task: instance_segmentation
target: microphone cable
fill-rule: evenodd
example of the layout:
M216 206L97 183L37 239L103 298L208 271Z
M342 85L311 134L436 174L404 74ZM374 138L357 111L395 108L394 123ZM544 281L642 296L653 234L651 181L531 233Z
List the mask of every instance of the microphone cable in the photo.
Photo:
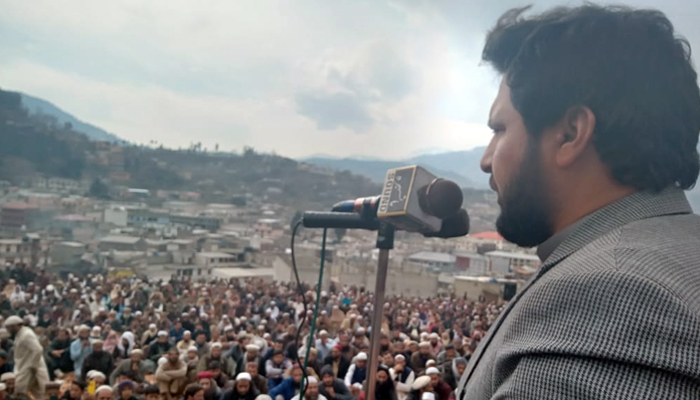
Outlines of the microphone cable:
M320 302L322 281L325 261L325 256L327 236L327 228L323 228L319 277L317 285L315 305L306 347L305 361L302 367L302 381L300 387L299 399L303 399L308 383L307 371L311 346L313 342L314 335ZM303 219L296 222L292 231L290 247L291 247L291 258L292 266L297 284L297 289L302 298L304 308L304 312L295 337L295 346L299 341L302 329L306 321L308 313L308 305L299 275L295 257L295 237L299 229L303 224ZM297 364L301 365L299 357L299 348L294 355Z

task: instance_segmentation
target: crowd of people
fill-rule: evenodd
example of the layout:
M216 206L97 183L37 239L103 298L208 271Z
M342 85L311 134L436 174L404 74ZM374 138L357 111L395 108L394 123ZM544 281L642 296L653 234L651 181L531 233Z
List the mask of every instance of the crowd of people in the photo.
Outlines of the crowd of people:
M474 350L503 307L502 303L445 296L422 298L401 296L389 297L383 307L383 318L376 326L371 319L374 297L362 288L333 285L321 292L314 337L309 335L317 292L312 287L252 280L216 280L204 282L176 279L152 282L134 277L109 279L101 275L70 276L63 280L22 264L0 272L0 368L0 400L7 396L75 400L213 400L298 399L303 387L304 399L364 400L369 368L376 368L375 398L395 400L449 400ZM374 326L381 330L380 358L375 366L368 365L369 339Z

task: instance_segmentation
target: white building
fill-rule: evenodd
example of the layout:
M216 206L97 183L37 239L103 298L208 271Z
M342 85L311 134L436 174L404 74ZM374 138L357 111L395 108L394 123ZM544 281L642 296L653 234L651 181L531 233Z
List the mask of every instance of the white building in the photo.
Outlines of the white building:
M447 253L431 252L423 251L411 255L408 257L408 261L427 267L431 267L441 269L450 269L454 268L456 257L453 255Z
M491 269L491 274L494 276L502 276L514 273L516 269L523 267L538 268L540 264L540 260L536 255L524 253L515 253L500 251L493 251L485 254L490 261Z
M111 207L104 210L103 218L103 222L116 226L121 227L126 227L128 220L128 210L124 207Z
M201 252L195 254L195 264L199 267L207 269L241 266L241 262L238 255L221 252Z

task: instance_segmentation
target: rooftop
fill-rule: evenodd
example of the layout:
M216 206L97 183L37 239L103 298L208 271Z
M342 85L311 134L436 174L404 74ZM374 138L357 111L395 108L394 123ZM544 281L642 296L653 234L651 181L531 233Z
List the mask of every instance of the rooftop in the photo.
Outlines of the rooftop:
M506 240L497 232L493 231L485 231L487 232L482 232L474 234L469 235L469 239L470 238L480 239L485 240L502 241Z
M540 261L539 257L535 255L531 254L523 253L516 253L501 251L492 251L484 254L490 257L495 257L515 259L521 259L531 261Z
M274 268L214 268L212 271L212 275L223 279L236 278L261 277L270 276L274 277Z
M3 210L4 209L15 210L30 210L37 209L39 208L35 206L24 202L13 202L15 203L10 203L2 205Z
M101 239L100 240L101 243L113 243L130 244L134 244L138 243L141 239L140 237L128 236L108 236Z
M453 263L456 261L456 257L453 255L445 253L431 252L424 251L413 254L409 256L409 260L414 261L424 262L445 263Z
M197 253L197 254L207 258L227 258L234 257L234 255L232 254L227 253L223 252L199 252L201 253Z
M74 214L67 214L69 215L64 215L53 218L58 221L75 222L90 222L94 221L90 218L82 215Z
M457 275L454 277L456 281L457 280L477 282L484 283L518 283L522 281L514 279L496 278L488 276L469 276Z

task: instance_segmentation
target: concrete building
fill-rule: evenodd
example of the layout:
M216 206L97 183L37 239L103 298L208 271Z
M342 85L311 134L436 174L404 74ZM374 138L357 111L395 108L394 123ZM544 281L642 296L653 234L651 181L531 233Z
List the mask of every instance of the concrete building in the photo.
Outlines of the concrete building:
M456 257L453 255L445 253L422 251L411 255L408 257L408 261L428 268L432 268L440 270L453 270L455 267Z
M128 212L126 208L121 206L113 206L105 209L103 213L103 223L109 224L120 227L126 227L128 224Z
M84 193L88 188L83 182L76 180L66 178L54 177L49 178L38 178L34 180L34 186L35 188L64 193Z
M104 251L114 250L121 251L138 251L145 252L147 249L147 243L143 238L128 236L107 236L99 240L99 250Z
M487 277L455 276L454 283L454 293L457 297L461 297L466 294L469 299L475 300L483 296L487 301L510 300L520 289L525 282L520 280L497 278Z
M211 252L204 252L196 253L194 261L197 266L208 269L227 267L234 267L239 266L245 261L244 254L242 251L239 253Z
M516 269L523 267L538 268L540 264L539 258L535 254L505 252L501 251L493 251L485 254L485 256L490 260L490 274L493 276L503 276L515 273Z
M0 262L4 263L24 262L28 262L31 258L31 249L30 244L19 239L0 239Z
M223 222L221 218L209 216L186 215L180 214L174 214L170 216L170 222L177 225L177 224L186 226L194 228L200 228L205 229L211 232L215 232L219 230Z
M65 267L76 266L80 263L82 258L86 251L86 245L78 242L65 242L54 243L51 247L50 250L51 265Z
M40 219L40 211L38 207L24 202L17 202L13 203L5 204L0 207L0 227L3 231L12 232L18 232L23 229L32 230L36 227Z
M476 253L458 250L454 253L456 258L455 265L455 275L481 276L489 275L490 267L490 262L487 256Z

